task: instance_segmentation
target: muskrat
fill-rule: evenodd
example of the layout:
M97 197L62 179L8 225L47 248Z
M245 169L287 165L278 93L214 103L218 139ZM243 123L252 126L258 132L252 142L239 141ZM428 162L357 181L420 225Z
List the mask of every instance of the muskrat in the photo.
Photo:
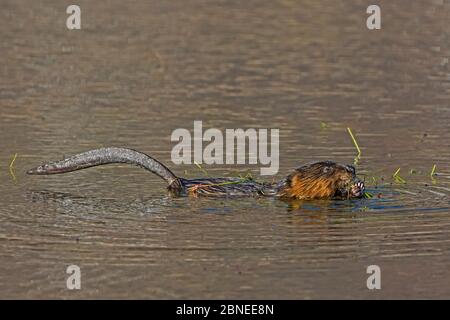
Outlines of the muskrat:
M145 154L134 150L125 148L110 147L97 149L78 154L63 160L42 165L27 171L28 174L37 175L59 174L83 169L95 166L116 163L125 163L139 166L159 176L168 183L168 190L174 196L269 196L284 199L337 199L360 198L364 195L364 183L356 177L356 169L351 165L345 165L330 161L321 161L300 166L285 178L278 182L272 183L259 183L250 178L210 178L188 179L178 177L160 162Z

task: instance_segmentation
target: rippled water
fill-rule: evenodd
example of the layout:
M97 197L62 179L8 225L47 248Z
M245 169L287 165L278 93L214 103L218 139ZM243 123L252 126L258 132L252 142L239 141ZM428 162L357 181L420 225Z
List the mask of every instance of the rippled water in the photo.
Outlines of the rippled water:
M444 1L381 1L382 30L366 30L366 1L262 1L228 2L222 1L108 2L77 1L82 9L82 31L68 31L65 27L65 7L50 1L2 1L0 13L0 298L413 298L450 297L450 187L449 28L449 5ZM170 160L170 133L177 128L193 129L193 120L203 120L204 128L280 128L280 170L277 180L302 163L325 158L351 164L357 152L345 128L352 127L363 153L357 167L374 198L354 201L318 201L289 203L268 199L176 199L166 196L164 184L156 177L134 167L109 166L58 176L26 177L25 170L40 163L101 146L127 146L147 153L166 163L177 174L189 177L204 176L194 165L176 166ZM258 176L259 166L203 166L213 176L230 176L249 171ZM82 290L66 290L66 266L77 263L82 269ZM366 289L366 266L378 264L382 272L382 290L374 292ZM396 183L391 175L398 169L406 184ZM429 172L436 163L437 175L432 179ZM17 153L11 174L8 165Z

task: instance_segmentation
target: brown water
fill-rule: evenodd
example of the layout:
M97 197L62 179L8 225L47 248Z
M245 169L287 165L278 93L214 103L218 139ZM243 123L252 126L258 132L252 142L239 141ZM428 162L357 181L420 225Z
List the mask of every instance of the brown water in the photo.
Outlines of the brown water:
M370 32L365 25L367 1L205 1L101 1L77 1L82 10L82 31L67 31L65 6L55 1L1 1L0 12L0 298L446 298L450 298L450 134L449 5L447 1L378 1L382 11L382 29ZM177 128L192 129L194 120L203 120L204 128L280 128L280 178L301 163L326 158L350 164L357 153L345 128L352 127L363 152L358 168L374 198L354 201L318 201L290 204L268 199L222 200L168 198L163 183L156 177L134 167L110 166L57 176L27 177L24 170L40 163L101 146L128 146L155 156L181 175L191 177L204 175L194 165L176 166L170 161L170 133ZM249 170L257 177L259 166L214 166L203 166L213 176L227 176ZM366 288L366 266L373 264L381 266L382 290L372 292ZM82 290L66 290L66 267L72 263L81 266ZM406 184L395 183L391 177L398 167ZM432 180L429 172L436 163L438 175ZM17 152L12 175L8 165Z

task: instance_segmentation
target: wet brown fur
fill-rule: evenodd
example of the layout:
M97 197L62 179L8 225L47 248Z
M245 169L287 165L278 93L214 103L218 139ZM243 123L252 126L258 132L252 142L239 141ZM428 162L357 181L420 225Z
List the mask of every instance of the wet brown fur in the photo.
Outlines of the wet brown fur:
M322 199L349 196L349 188L357 179L355 174L355 170L352 166L348 166L329 161L323 161L314 163L297 168L292 174L287 177L285 187L280 190L279 195L282 198L297 199Z

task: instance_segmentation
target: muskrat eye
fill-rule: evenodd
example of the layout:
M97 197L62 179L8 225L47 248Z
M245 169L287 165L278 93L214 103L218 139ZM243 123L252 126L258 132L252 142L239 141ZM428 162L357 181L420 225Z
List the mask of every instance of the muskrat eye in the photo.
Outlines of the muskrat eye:
M356 174L356 170L354 166L352 165L346 165L347 171L349 171L351 173Z

